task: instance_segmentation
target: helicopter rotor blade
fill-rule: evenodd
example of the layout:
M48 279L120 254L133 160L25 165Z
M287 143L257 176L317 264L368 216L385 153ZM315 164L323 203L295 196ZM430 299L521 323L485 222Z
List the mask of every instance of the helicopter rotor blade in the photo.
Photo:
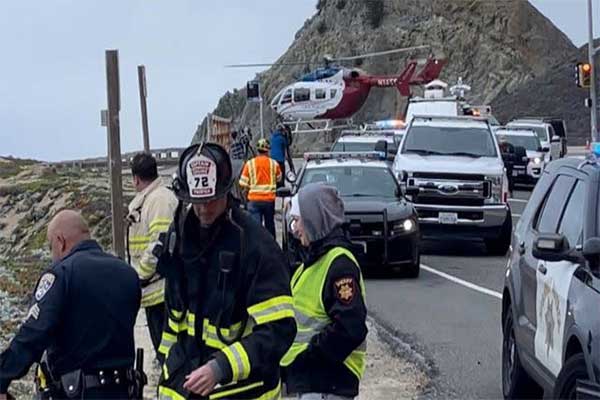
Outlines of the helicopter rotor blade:
M226 65L223 67L228 68L244 68L265 67L277 66L294 65L302 65L302 66L306 65L306 62L282 62L280 63L268 63L246 64L240 64Z
M421 46L416 46L404 48L395 49L384 51L369 53L360 55L344 57L339 57L331 60L335 62L340 61L348 61L366 58L376 57L381 56L398 53L409 52L414 50L418 50L430 48L430 46L426 45L419 45Z

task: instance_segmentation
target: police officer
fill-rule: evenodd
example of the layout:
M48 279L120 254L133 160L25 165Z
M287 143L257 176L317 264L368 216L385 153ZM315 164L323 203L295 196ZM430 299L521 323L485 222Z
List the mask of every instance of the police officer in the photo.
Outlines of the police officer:
M32 306L25 321L7 349L0 356L0 400L5 396L11 382L24 376L34 362L39 362L45 350L48 359L42 370L47 385L45 394L53 398L118 399L129 398L129 391L132 381L134 358L134 325L140 305L141 292L138 278L134 270L121 260L104 252L96 242L90 239L89 228L78 212L65 210L58 213L49 224L47 236L51 248L53 263L40 278L34 293Z
M297 196L293 198L290 213L293 223L293 231L307 251L303 253L304 263L296 270L291 282L298 332L293 344L280 363L285 368L284 373L288 391L299 394L299 398L305 400L355 398L358 394L359 386L365 367L366 337L367 333L366 320L365 289L358 263L350 250L351 244L342 228L344 221L344 207L335 188L319 184L310 184L301 189Z
M172 185L180 202L191 203L190 207L179 206L173 223L165 239L163 252L159 259L159 270L166 278L166 300L168 319L160 349L166 357L159 386L159 399L204 398L210 394L212 398L244 398L277 399L280 395L279 361L291 344L296 331L289 284L289 275L285 266L283 254L274 239L254 220L232 202L229 193L233 183L231 162L225 150L217 144L208 143L190 146L181 156L177 175Z

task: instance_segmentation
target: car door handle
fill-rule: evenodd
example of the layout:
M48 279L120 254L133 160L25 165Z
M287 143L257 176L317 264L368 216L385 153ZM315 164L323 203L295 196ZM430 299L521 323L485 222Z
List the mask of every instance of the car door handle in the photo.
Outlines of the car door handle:
M547 269L545 265L541 264L538 267L538 271L544 275L546 275L547 271Z

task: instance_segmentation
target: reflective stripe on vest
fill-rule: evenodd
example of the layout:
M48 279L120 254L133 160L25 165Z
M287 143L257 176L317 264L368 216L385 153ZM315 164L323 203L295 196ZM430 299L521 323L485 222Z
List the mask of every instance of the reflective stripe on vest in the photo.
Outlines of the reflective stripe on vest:
M292 278L292 292L297 325L297 334L293 344L281 361L281 365L285 367L291 365L298 355L307 349L311 339L332 322L325 309L322 298L323 290L329 269L336 258L344 255L351 259L359 269L358 264L352 253L346 249L339 247L332 249L309 268L305 269L304 265L300 266ZM344 365L360 380L365 370L366 342L364 342L344 360ZM364 300L365 296L365 286L359 270L361 292Z
M253 201L274 201L277 182L277 163L266 156L258 156L248 162L248 173L250 178L249 187L248 200Z

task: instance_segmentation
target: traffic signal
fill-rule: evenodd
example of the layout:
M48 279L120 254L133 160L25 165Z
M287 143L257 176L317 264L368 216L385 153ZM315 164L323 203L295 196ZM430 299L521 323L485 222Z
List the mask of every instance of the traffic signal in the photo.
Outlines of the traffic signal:
M258 81L254 80L255 81L249 81L247 84L247 99L249 100L258 101L260 98L260 85Z
M591 85L591 78L592 68L589 63L580 63L582 62L576 64L576 83L578 87L585 88L589 88Z

